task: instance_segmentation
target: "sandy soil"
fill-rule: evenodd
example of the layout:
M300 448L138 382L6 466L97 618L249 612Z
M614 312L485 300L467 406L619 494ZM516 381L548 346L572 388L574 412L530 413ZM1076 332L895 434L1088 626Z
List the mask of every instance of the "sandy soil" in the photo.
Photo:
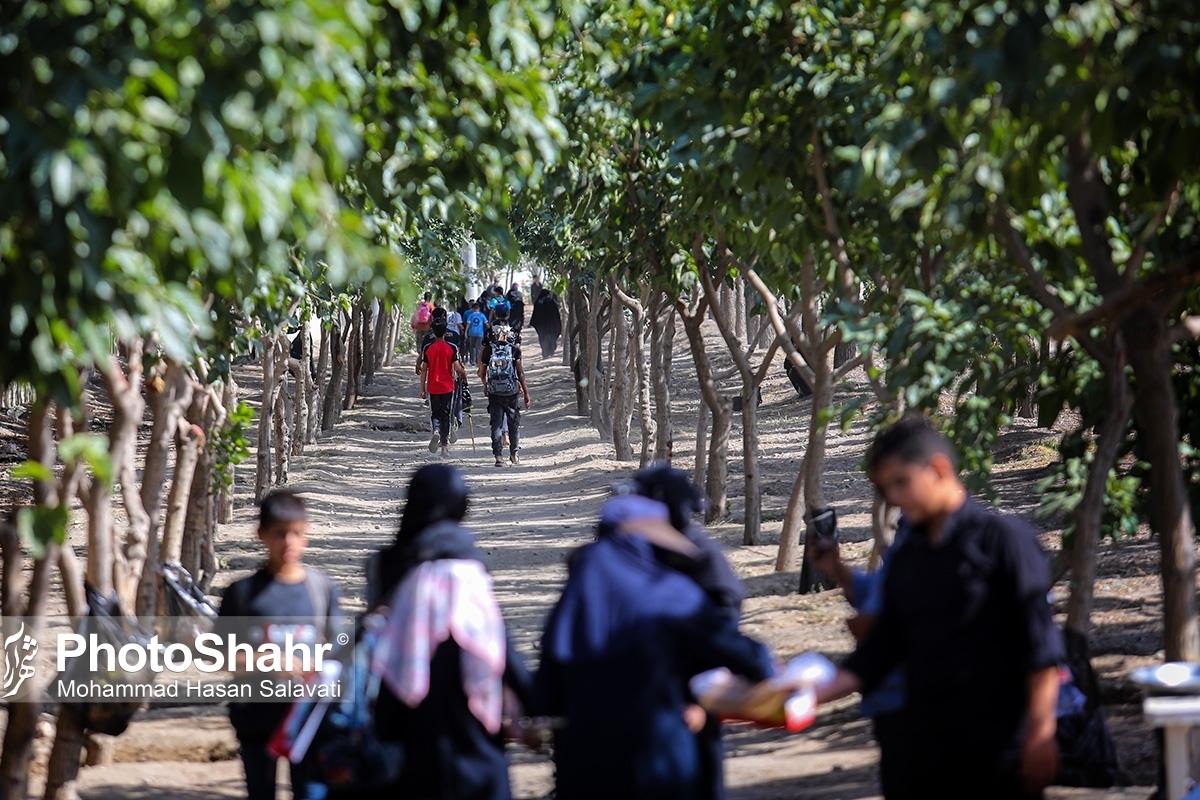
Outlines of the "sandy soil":
M449 458L465 472L474 495L468 522L479 536L506 620L520 649L534 661L541 625L565 578L565 555L590 539L594 518L612 483L631 473L637 464L619 463L575 411L568 369L535 356L526 364L534 406L523 418L521 465L493 468L483 407L475 413L476 451L466 430ZM427 419L408 356L382 372L337 428L293 462L289 484L308 498L312 532L307 561L331 574L340 584L352 610L361 610L366 556L389 540L397 523L405 484L413 469L430 460L427 435L413 432ZM810 405L796 397L780 370L766 385L761 410L764 544L741 547L740 430L735 422L730 462L731 519L713 529L749 589L742 625L784 658L812 649L840 659L853 645L843 623L849 611L839 592L797 596L798 572L773 573L779 525L800 460ZM116 742L113 763L82 770L79 794L89 800L172 797L188 799L237 797L242 789L236 744L222 708L149 709ZM825 710L814 727L799 736L742 727L729 729L727 772L735 800L877 798L876 751L867 725L850 699ZM1156 549L1146 535L1103 549L1094 660L1103 677L1112 723L1132 785L1153 783L1152 743L1140 720L1138 697L1123 677L1131 667L1152 662L1161 647ZM868 438L863 424L831 436L825 481L830 501L839 507L848 557L865 561L869 545L869 486L857 467ZM1028 515L1036 503L1033 485L1053 452L1040 443L1053 433L1018 426L1001 444L997 484L1003 498L1016 512ZM238 521L220 529L219 555L227 568L218 579L217 591L256 568L262 558L254 538L249 469L240 473ZM691 469L696 396L685 346L678 349L674 437L677 466ZM544 797L553 788L549 756L515 747L511 749L513 787L519 797ZM1053 797L1147 798L1149 790L1134 788L1106 793L1055 790ZM254 376L247 371L243 382L253 403ZM1047 548L1058 546L1054 532L1047 533Z

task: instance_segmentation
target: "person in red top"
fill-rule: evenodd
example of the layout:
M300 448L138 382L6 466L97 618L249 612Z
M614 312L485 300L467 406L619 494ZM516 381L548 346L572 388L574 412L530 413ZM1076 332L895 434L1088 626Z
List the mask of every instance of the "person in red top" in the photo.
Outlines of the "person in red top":
M447 455L452 401L456 383L455 376L466 379L466 371L458 357L456 348L446 341L447 320L443 317L434 320L431 330L434 338L423 350L420 363L421 399L429 398L434 428L429 447L430 453L436 453L440 444L442 454Z

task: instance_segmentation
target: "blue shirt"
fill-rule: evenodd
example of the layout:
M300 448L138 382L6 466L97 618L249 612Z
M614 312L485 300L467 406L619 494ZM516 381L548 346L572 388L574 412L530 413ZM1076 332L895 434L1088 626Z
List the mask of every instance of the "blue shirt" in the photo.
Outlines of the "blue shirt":
M484 329L487 319L485 315L477 311L472 311L466 316L467 331L467 335L473 337L482 337L484 334Z
M907 538L908 525L901 523L896 533L893 543L884 554L880 567L872 572L853 570L851 606L861 613L872 615L877 619L883 608L883 589L888 567L894 554ZM861 709L863 715L872 717L902 710L906 704L904 667L899 667L891 672L876 689L862 696Z

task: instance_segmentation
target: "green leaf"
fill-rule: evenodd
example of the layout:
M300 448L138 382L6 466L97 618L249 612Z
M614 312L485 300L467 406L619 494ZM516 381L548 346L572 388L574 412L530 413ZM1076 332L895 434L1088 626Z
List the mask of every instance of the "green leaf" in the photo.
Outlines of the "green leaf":
M46 558L50 543L62 545L66 540L69 511L65 505L24 507L17 512L17 523L18 533L25 549L36 559Z
M97 480L110 486L113 480L112 462L108 447L108 439L102 435L89 433L78 433L59 442L58 454L65 463L82 459L87 464Z
M54 476L52 470L39 462L31 460L27 460L22 464L12 469L11 474L12 478L19 480L45 481L49 482L54 480Z

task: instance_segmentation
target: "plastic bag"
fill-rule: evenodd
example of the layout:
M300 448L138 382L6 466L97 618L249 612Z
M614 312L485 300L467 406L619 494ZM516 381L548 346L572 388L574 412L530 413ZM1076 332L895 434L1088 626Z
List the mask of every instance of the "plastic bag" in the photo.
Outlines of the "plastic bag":
M100 643L112 645L114 652L131 643L148 650L153 635L132 619L124 615L116 597L105 598L90 585L84 585L89 614L80 621L77 632L86 638L95 635ZM125 670L114 657L111 671L102 657L98 663L100 669L94 672L90 669L89 657L86 653L69 659L59 679L51 683L56 686L64 682L123 685L146 685L154 682L156 676L146 658L144 668L136 671ZM146 704L141 700L96 702L95 701L63 701L64 707L70 708L80 716L85 728L96 732L118 736L125 730L134 714Z
M199 635L213 631L218 612L203 592L196 586L190 573L178 563L164 563L160 567L163 580L166 605L170 621L170 629L163 632L168 640L192 646Z
M825 684L836 674L836 667L824 657L814 653L807 653L793 659L773 677L755 684L722 668L700 673L691 679L689 686L698 703L708 711L726 720L751 722L768 727L783 727L792 733L804 730L815 721L816 705L816 688Z

